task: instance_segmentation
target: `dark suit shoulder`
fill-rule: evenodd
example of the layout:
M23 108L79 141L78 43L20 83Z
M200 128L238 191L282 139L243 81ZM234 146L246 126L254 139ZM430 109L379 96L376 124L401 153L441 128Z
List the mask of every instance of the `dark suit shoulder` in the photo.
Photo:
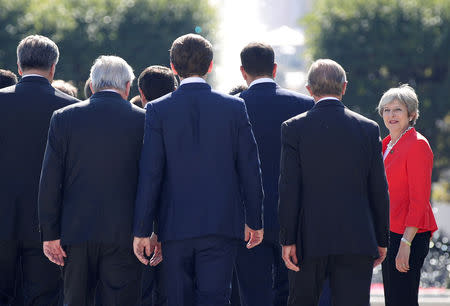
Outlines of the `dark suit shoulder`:
M75 103L80 101L80 100L64 93L52 87L49 83L43 82L20 82L15 85L0 89L0 97L11 102L19 100L28 101L35 101L37 100L49 105L56 103L62 107Z
M135 105L130 103L131 105L131 111L136 114L141 116L145 116L145 110Z
M294 126L299 124L306 119L307 119L310 114L311 110L308 110L308 111L301 113L283 122L283 125L286 126Z
M54 111L54 115L59 116L72 112L75 112L79 110L80 109L87 107L89 104L89 100L85 100L83 101L79 101L75 103L67 105L67 106L61 108Z
M171 100L173 92L172 92L158 98L148 102L148 103L153 105L157 105L161 103L167 103Z
M200 101L204 101L208 103L214 103L219 104L226 108L228 107L232 108L234 107L239 108L246 107L243 99L239 97L230 95L213 90L207 91L198 91L199 97L191 98L194 92L193 90L188 92L178 92L176 91L154 100L150 102L152 107L154 107L156 111L160 110L171 109L174 103L184 103L187 99L192 101L196 100Z
M369 129L375 130L376 128L377 132L379 130L379 126L378 125L375 121L368 118L354 111L350 110L347 107L345 110L346 114L359 122L361 126L366 127Z
M61 91L57 89L56 88L54 93L56 97L62 100L67 101L68 104L71 104L79 102L80 100Z
M304 94L290 90L281 87L277 87L276 92L279 95L296 98L297 99L302 100L311 104L311 108L313 106L314 102L314 100L310 97Z
M312 107L314 103L313 99L308 96L295 91L283 88L279 86L275 83L271 83L262 83L254 85L248 89L242 92L239 96L245 100L246 98L254 96L268 96L272 95L277 97L307 102Z
M224 103L230 103L230 105L235 105L241 107L243 106L241 105L245 105L244 101L241 97L235 96L230 95L213 90L211 91L212 97L213 97L219 101L221 101Z

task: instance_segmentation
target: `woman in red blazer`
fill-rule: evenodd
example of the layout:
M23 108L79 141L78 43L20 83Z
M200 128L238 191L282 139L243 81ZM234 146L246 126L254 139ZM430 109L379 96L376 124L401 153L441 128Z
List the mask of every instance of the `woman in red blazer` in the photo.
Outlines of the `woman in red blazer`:
M407 85L403 85L397 88L390 88L382 97L377 108L385 123L390 135L383 140L383 156L390 197L390 240L386 259L382 267L386 306L411 306L418 305L418 291L420 279L420 272L425 258L428 253L430 237L437 227L430 203L432 164L433 166L433 153L426 138L415 130L414 126L419 114L417 96L413 88Z

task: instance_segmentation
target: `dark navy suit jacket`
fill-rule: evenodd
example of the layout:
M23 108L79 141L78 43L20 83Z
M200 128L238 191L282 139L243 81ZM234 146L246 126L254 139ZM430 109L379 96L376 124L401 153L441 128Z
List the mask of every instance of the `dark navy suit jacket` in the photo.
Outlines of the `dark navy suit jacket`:
M140 237L148 236L152 233L154 219L158 220L158 233L161 240L176 240L213 235L243 238L244 228L244 220L252 229L260 229L262 225L262 214L261 210L263 198L259 158L255 141L244 103L241 99L213 91L207 83L189 83L180 86L176 91L149 103L147 107L144 142L141 156L139 182L135 212L134 235Z
M278 221L278 186L281 144L280 136L281 124L285 121L312 108L314 103L313 99L305 95L288 90L282 88L273 82L264 82L252 85L248 90L241 93L240 97L244 99L246 104L248 113L252 127L258 146L260 156L264 191L265 194L263 207L264 211L264 240L278 241L279 224Z
M352 254L378 257L377 246L386 247L388 242L389 226L389 202L387 185L381 152L381 143L378 124L348 109L340 101L328 99L318 102L312 109L283 123L282 130L281 174L279 184L280 200L279 207L280 229L280 242L284 245L296 244L298 257L338 255Z
M54 113L51 120L40 182L39 197L39 218L43 241L61 239L61 245L69 245L86 242L113 243L131 247L132 243L132 228L135 198L137 186L139 160L142 144L145 115L143 110L123 99L117 92L101 91L91 96L88 100L71 105Z
M0 90L0 107L1 111L0 130L0 240L14 240L39 241L38 220L37 214L39 179L50 120L53 112L58 109L80 101L52 87L47 78L36 76L29 76L21 79L18 84Z

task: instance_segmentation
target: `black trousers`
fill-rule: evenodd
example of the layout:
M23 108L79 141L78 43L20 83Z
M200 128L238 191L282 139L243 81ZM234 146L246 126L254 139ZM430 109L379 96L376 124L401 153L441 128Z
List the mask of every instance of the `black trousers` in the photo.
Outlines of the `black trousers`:
M427 232L416 234L412 242L409 262L410 270L405 273L399 272L396 268L395 260L397 255L401 240L403 235L391 232L387 255L385 260L382 265L383 282L384 286L385 302L386 306L418 306L418 294L420 279L421 269L429 250L430 237L431 233Z
M47 306L58 305L58 301L62 284L61 276L59 267L48 260L44 255L41 242L11 241L0 241L0 305L14 305L16 300L16 279L18 274L17 270L22 270L22 281L23 301L24 305L38 305Z
M141 306L167 306L167 296L165 288L162 279L162 266L164 265L164 261L155 267L149 266L143 266L142 277L142 287Z
M212 236L207 236L176 241L163 241L162 246L164 259L163 272L163 278L168 295L168 306L222 306L229 305L230 289L230 285L233 265L236 254L237 240L221 236Z
M289 288L288 281L288 273L281 256L281 247L278 242L264 241L261 244L251 249L246 249L246 242L242 241L239 245L235 265L235 272L237 276L239 286L240 302L241 306L251 306L255 305L262 306L284 306L287 302Z
M76 306L91 305L95 304L96 289L101 300L101 305L114 306L134 306L139 304L142 266L135 256L131 247L126 247L110 244L88 242L76 245L64 246L67 255L63 269L64 287L64 305Z
M366 255L332 255L323 257L312 257L306 258L300 263L300 271L296 272L289 270L289 282L290 286L288 304L290 306L298 305L305 306L317 306L319 302L319 298L322 291L325 280L329 277L331 292L332 305L337 306L365 306L369 305L370 297L370 288L374 258Z

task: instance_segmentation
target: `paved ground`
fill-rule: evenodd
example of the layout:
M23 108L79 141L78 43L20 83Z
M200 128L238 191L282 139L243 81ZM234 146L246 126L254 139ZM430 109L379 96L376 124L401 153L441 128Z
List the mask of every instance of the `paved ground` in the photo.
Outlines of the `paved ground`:
M450 290L442 288L421 288L419 291L419 306L450 306ZM381 284L373 284L371 291L371 306L385 306L384 299L383 289Z

